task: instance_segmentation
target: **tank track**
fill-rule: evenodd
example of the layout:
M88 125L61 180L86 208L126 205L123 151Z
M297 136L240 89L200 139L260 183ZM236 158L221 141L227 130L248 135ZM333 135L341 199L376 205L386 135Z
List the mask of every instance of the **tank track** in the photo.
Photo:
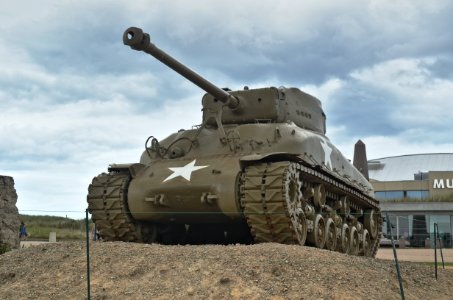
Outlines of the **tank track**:
M252 234L256 242L274 242L288 244L293 244L298 242L294 232L288 212L288 206L284 200L285 187L283 173L284 169L290 164L280 163L271 167L266 164L248 166L242 176L241 197L241 206L243 207L246 218Z
M325 186L327 196L331 199L338 199L342 196L350 197L352 207L360 210L360 207L370 207L379 213L379 208L375 200L367 195L362 193L355 188L339 181L340 180L323 172L299 163L294 163L289 162L259 163L246 167L241 178L240 199L243 210L255 242L273 242L289 244L305 244L306 233L299 234L294 228L298 223L294 221L294 215L298 213L299 223L306 223L311 225L307 226L309 231L313 229L313 223L306 221L304 212L296 213L303 208L292 207L292 201L285 200L293 193L288 182L291 173L298 174L296 184L300 189L294 197L304 200L303 189L314 184L321 184ZM380 230L378 230L378 236L370 241L368 256L375 257L379 246ZM380 229L382 222L380 216L376 225ZM348 223L344 217L340 225ZM321 214L321 208L317 212Z
M134 222L128 213L127 200L126 201L128 185L130 180L130 175L126 172L112 173L107 174L103 173L93 178L92 183L89 185L87 198L89 211L92 215L92 219L103 240L109 241L141 242L141 237L139 228Z

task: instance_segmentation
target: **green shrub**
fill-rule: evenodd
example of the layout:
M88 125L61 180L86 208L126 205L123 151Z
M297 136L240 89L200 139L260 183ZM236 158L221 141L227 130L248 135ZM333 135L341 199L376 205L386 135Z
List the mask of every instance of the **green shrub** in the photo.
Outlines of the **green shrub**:
M5 253L11 250L11 247L7 244L0 242L0 255Z

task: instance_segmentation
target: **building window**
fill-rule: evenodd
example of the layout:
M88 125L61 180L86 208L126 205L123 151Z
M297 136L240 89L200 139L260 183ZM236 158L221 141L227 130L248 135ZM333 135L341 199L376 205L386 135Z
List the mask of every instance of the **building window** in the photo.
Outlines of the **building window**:
M436 223L438 224L439 234L439 238L441 239L442 243L442 247L452 248L452 233L451 229L450 216L448 215L429 215L430 231L430 236L431 240L434 240L434 224Z
M406 191L406 196L407 198L416 199L424 199L428 198L429 194L429 192L425 190L420 190L416 191Z
M429 178L429 172L419 172L414 174L414 180L428 180Z
M403 197L404 199L404 192L402 191L376 191L375 194L376 199L381 200L402 199Z
M382 231L384 240L380 242L389 243L384 239L390 239L390 232L395 240L405 240L407 245L411 247L434 247L434 224L438 223L440 241L442 242L442 247L449 248L453 247L452 235L453 229L453 215L430 215L426 214L410 215L403 215L389 214L389 220L386 219L386 215L383 216L385 220L383 224ZM390 221L392 225L391 230L388 222Z
M375 194L374 193L376 199L381 200L385 199L385 191L376 191Z
M385 201L386 200L410 199L427 199L429 196L429 192L426 190L419 190L415 191L376 191L375 193L375 197L376 199Z

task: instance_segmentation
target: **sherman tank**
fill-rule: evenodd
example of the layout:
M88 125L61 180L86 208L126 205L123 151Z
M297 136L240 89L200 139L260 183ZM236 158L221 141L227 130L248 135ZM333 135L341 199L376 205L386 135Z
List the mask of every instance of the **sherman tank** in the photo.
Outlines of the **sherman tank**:
M202 101L202 123L189 130L180 130L160 141L151 136L147 139L139 163L111 164L106 172L95 177L89 186L87 199L89 210L102 238L107 241L120 241L171 244L232 243L256 243L271 242L312 246L355 255L375 256L378 248L382 222L378 202L374 199L372 186L365 177L326 137L326 117L318 99L296 88L270 87L234 91L219 88L176 60L153 44L149 35L138 28L132 27L124 32L123 43L131 48L151 55L205 91Z

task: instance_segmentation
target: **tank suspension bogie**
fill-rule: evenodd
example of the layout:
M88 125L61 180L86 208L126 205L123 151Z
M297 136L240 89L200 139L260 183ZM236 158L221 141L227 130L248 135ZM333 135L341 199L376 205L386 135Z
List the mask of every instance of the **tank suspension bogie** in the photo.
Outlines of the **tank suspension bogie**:
M326 200L326 195L325 186L322 184L318 184L314 186L313 191L314 189L313 199L314 205L319 208L323 207L324 204L325 206Z
M325 222L325 248L331 250L335 250L354 255L360 255L371 256L375 254L372 250L377 248L378 244L378 239L372 237L366 227L372 228L377 231L378 223L376 209L364 209L359 204L354 202L354 198L334 190L327 185L319 182L311 183L310 179L300 178L303 183L302 191L304 207L309 224L308 243L317 246L321 244L315 242L315 237L320 236L314 231L317 227L314 221L318 213L321 214Z
M320 214L316 214L314 219L312 221L311 219L312 225L312 230L308 233L307 240L309 244L318 248L324 248L324 247L326 240L326 223L324 217Z
M350 229L350 247L349 254L354 255L358 255L359 251L359 235L356 227L355 226L351 226Z
M316 211L314 207L315 206L313 206L309 204L305 204L304 209L304 211L308 220L309 218L310 220L314 218Z
M340 215L347 217L350 213L350 208L349 201L347 196L341 196L339 202L339 211Z
M325 235L326 237L325 248L329 250L334 251L336 250L337 240L337 228L333 219L332 218L328 218L326 224L326 231Z
M367 209L364 213L364 224L365 228L369 231L371 238L376 238L378 234L378 220L379 216L376 212L376 211L371 209Z
M367 229L364 229L364 230L362 234L361 244L362 242L361 248L360 246L361 252L358 254L365 256L370 256L371 254L371 240L370 235Z
M351 232L349 225L343 223L341 229L341 231L339 237L340 241L337 248L340 252L344 253L349 254L350 250L350 243L351 237L350 230Z

